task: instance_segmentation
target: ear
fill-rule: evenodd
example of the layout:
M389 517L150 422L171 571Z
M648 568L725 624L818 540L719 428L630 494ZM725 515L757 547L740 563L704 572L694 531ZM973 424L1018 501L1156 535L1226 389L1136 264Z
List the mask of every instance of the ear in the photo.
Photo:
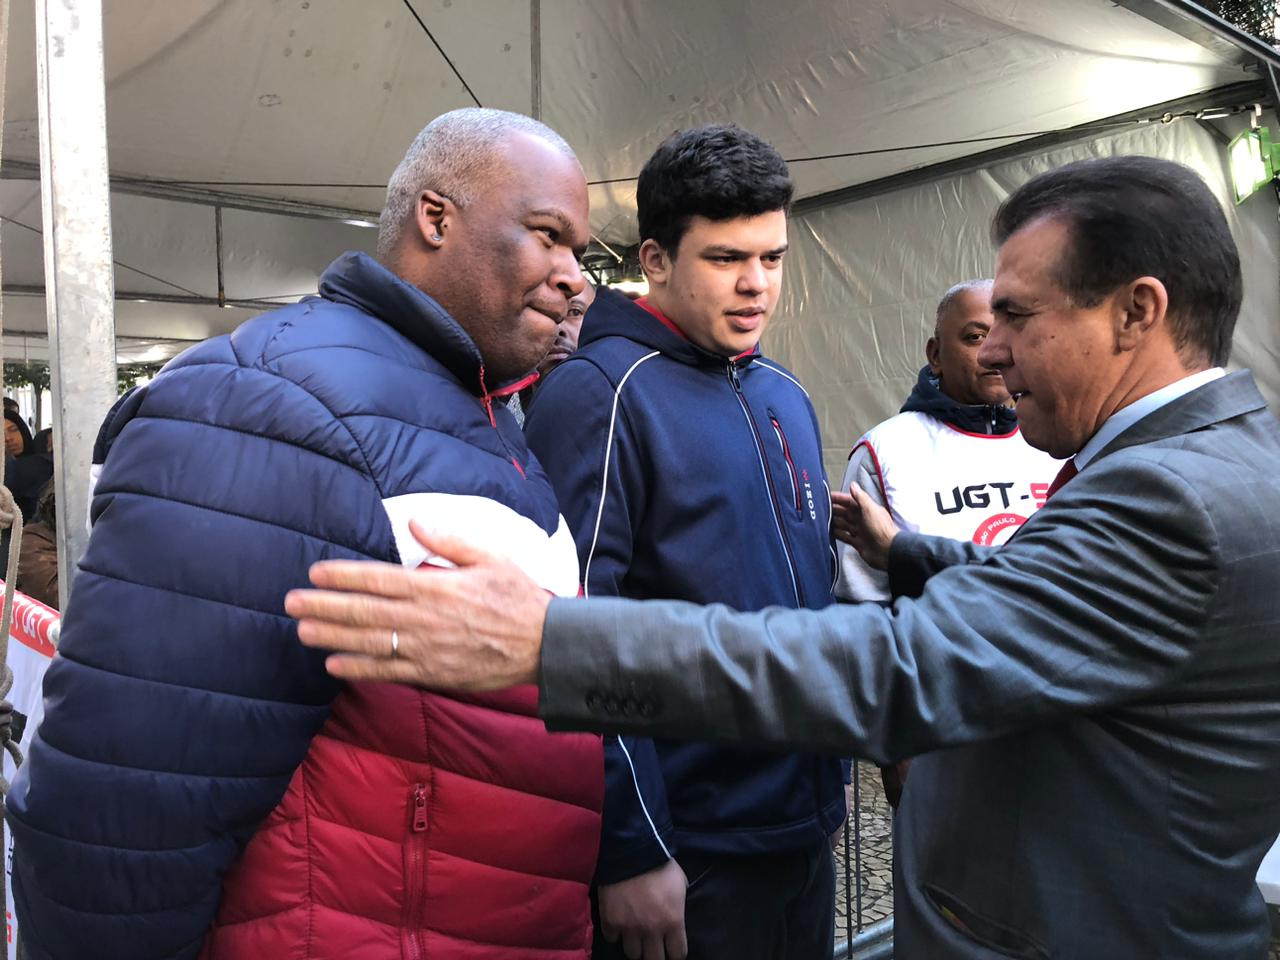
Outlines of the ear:
M424 190L418 195L415 206L415 223L418 236L428 249L438 249L444 244L447 230L451 225L457 209L451 200L432 190Z
M651 238L643 242L638 253L640 264L651 285L656 286L664 286L669 279L671 270L671 259L666 250Z
M940 349L940 342L937 336L930 337L926 344L926 358L932 373L935 377L940 375L941 370Z
M1116 294L1114 318L1115 343L1117 351L1124 352L1133 350L1155 331L1164 330L1168 306L1168 295L1164 284L1155 277L1145 276L1137 279L1124 286Z

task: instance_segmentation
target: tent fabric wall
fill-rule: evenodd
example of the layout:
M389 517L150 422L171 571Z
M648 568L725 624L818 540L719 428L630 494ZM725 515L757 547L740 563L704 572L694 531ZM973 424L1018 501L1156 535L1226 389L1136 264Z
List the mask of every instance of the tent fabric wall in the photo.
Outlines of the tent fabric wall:
M1275 196L1267 190L1237 208L1232 199L1224 145L1195 122L1182 122L1119 133L793 218L785 284L778 312L765 338L764 350L794 371L810 393L822 425L828 474L838 483L851 446L865 430L898 411L924 362L924 345L932 329L936 302L954 282L992 275L995 255L987 233L992 213L1012 190L1041 172L1071 161L1115 154L1147 154L1176 160L1197 169L1222 201L1241 253L1246 296L1237 330L1232 365L1251 367L1273 409L1280 411L1280 340L1276 310L1280 300L1280 233Z

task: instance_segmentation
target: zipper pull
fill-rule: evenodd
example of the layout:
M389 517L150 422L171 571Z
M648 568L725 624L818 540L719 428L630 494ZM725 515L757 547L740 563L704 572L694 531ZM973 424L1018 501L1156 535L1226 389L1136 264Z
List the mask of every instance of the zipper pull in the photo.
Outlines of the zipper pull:
M426 830L428 825L427 814L427 796L425 786L420 783L415 785L413 796L413 811L412 828L414 832L422 832Z
M735 390L740 391L740 383L736 364L731 360L727 363L729 379Z
M481 391L482 402L490 423L492 427L496 428L496 421L492 407L492 399L486 384L485 377L485 369L482 363L479 369L479 379Z

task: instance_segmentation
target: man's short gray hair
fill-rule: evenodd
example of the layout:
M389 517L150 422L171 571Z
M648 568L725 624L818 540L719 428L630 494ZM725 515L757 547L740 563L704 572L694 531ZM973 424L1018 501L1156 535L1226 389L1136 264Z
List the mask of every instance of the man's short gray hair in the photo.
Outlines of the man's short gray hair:
M941 323L955 305L961 296L970 291L989 290L993 286L994 280L987 278L980 278L960 282L948 289L939 302L935 314L935 323L932 337L939 338Z
M550 127L525 115L491 108L462 108L441 115L430 122L415 138L389 180L384 208L380 216L377 249L378 260L386 264L394 254L406 224L413 215L417 199L423 190L430 189L447 197L461 208L472 202L488 187L495 170L498 158L497 148L509 134L519 132L540 138L570 157L577 158L566 141Z

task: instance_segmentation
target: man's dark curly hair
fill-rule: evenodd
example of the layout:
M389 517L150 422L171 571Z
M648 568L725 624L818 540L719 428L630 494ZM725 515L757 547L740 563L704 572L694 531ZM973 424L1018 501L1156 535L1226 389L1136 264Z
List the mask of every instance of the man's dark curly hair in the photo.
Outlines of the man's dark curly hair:
M637 201L641 242L651 238L673 257L676 253L694 215L718 222L744 216L754 216L789 207L794 190L786 163L774 147L753 134L732 124L704 126L676 132L660 145L641 171L638 182Z

